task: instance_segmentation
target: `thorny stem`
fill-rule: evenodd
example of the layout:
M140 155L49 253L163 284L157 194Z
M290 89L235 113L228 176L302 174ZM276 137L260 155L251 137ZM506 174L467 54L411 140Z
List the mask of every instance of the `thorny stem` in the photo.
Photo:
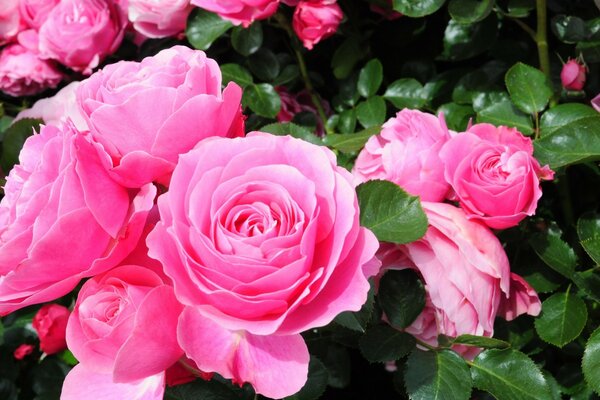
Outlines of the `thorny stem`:
M549 80L551 79L550 62L547 38L547 11L546 0L536 0L537 22L536 43L538 48L538 52L540 67Z

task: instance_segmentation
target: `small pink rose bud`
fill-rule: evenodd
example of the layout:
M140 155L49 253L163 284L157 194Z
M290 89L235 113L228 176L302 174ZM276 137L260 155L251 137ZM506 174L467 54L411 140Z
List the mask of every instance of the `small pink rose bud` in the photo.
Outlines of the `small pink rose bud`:
M576 59L569 59L563 66L560 76L562 85L566 90L577 91L582 90L586 82L587 66L583 63Z
M323 0L321 1L309 0L300 1L296 7L293 17L293 29L303 43L304 47L311 50L313 46L322 40L333 35L336 31L343 17L343 12L335 0Z
M47 354L55 354L67 348L65 336L67 323L70 313L66 307L56 304L46 304L35 315L32 322L33 328L37 331L40 341L40 349Z
M21 344L21 345L17 347L13 354L15 359L20 360L24 359L26 356L32 353L35 347L33 345L29 344Z

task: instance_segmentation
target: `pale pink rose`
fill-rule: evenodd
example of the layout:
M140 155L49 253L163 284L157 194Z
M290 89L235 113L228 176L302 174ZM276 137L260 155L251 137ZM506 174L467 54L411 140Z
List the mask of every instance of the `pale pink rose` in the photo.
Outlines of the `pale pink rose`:
M412 195L419 196L425 201L442 201L449 190L449 184L444 181L444 165L439 156L439 152L443 145L451 138L444 121L439 119L433 115L415 110L404 109L384 124L381 133L370 138L356 160L355 165L352 171L358 184L369 180L384 179L396 183Z
M586 77L588 70L587 66L583 63L576 59L569 59L563 66L560 74L562 86L567 90L577 91L581 91L584 86L586 81Z
M147 238L149 254L162 262L165 272L173 279L176 297L187 306L180 319L179 340L186 353L203 371L216 372L239 383L250 382L258 393L274 398L289 396L298 391L306 382L309 354L300 332L328 324L341 311L358 310L365 301L369 287L367 277L377 272L380 263L373 257L379 244L370 231L359 226L359 210L351 174L336 165L335 155L328 149L286 136L253 133L244 138L231 139L217 138L204 140L193 150L182 156L174 172L169 191L158 199L161 220Z
M37 133L26 140L19 157L20 163L13 168L4 187L5 196L0 203L0 316L30 305L53 300L70 292L82 278L95 275L115 266L135 247L142 232L147 215L152 206L156 190L151 184L139 190L128 190L111 179L105 168L109 158L100 145L91 141L89 132L78 132L71 124L61 127L45 126Z
M591 100L591 104L596 111L600 112L600 94L599 94Z
M32 321L32 325L38 335L40 342L40 349L45 353L49 355L54 354L66 349L66 341L65 336L67 323L70 313L69 309L61 305L52 303L42 306L35 315Z
M48 17L48 16L51 11L61 0L20 0L19 9L20 15L22 19L30 28L39 29Z
M88 126L77 106L75 92L81 81L74 81L60 90L53 96L36 101L31 108L21 111L14 120L17 121L24 118L38 118L43 120L46 125L51 125L58 126L67 121L69 119L78 130L88 130Z
M21 19L18 9L19 9L19 0L2 0L0 3L0 46L14 39L21 30L26 27Z
M240 137L244 132L244 121L241 112L241 88L233 82L221 91L221 74L218 64L203 52L176 45L140 62L120 62L106 66L81 84L77 90L77 102L95 137L105 147L114 162L110 173L127 187L138 187L154 180L166 185L180 154L186 153L204 138L211 136Z
M217 14L222 18L230 21L237 26L241 24L246 28L256 20L266 19L275 13L279 5L279 0L229 0L225 1L221 0L191 0L191 4Z
M423 313L405 330L418 338L432 345L437 345L437 335L442 334L452 337L467 334L491 337L496 316L511 320L522 314L538 315L541 309L540 301L535 291L519 276L511 273L507 257L501 243L489 229L480 223L468 220L461 209L448 204L423 202L422 206L428 218L430 226L422 239L406 245L383 244L378 254L385 269L399 269L410 268L418 271L424 282L427 295L427 303ZM480 349L464 346L456 346L455 350L472 359Z
M27 96L37 94L49 88L54 88L60 83L63 78L63 74L57 68L53 61L41 59L38 54L29 50L20 44L16 43L8 46L0 50L0 90L14 97Z
M39 48L42 57L56 60L62 64L85 74L90 74L106 56L116 51L122 40L127 22L124 10L112 0L61 0L59 4L53 8L40 28L39 33Z
M298 37L306 48L310 50L318 43L322 40L331 36L335 33L343 17L343 12L335 0L325 0L321 1L307 0L303 0L298 3L294 12L293 19L293 28Z
M189 0L163 0L159 2L155 0L129 0L128 5L128 14L130 22L133 24L134 29L149 38L160 38L177 35L185 30L187 18L193 7L190 5Z

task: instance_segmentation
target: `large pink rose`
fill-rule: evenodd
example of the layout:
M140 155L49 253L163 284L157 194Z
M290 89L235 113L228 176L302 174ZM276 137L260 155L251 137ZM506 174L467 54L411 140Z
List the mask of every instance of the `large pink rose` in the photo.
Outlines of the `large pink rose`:
M236 25L242 25L247 28L253 21L257 20L266 19L275 13L279 5L279 0L230 0L226 1L220 0L191 0L191 4L217 14L221 17L232 22Z
M178 299L187 306L180 319L179 340L187 355L204 371L214 371L239 383L250 382L257 392L273 398L285 397L298 391L306 381L309 354L299 332L328 324L341 311L358 310L365 301L369 287L367 276L377 273L379 263L373 257L379 245L373 234L359 225L359 210L351 175L336 164L335 155L329 150L294 138L255 133L245 138L231 139L214 138L203 141L192 151L182 156L174 172L169 191L158 199L161 220L147 238L151 256L161 261L167 275L172 278Z
M516 226L522 219L535 213L538 201L542 194L539 181L553 179L553 173L548 166L541 167L533 155L533 146L531 140L515 129L503 126L497 127L490 124L475 124L467 132L458 134L446 143L440 152L440 156L445 165L445 179L451 185L457 199L469 218L481 221L493 228L500 229Z
M511 272L507 257L501 243L489 229L480 223L469 220L461 209L448 204L423 202L422 206L428 218L430 226L422 239L406 245L383 244L378 254L385 268L396 269L411 268L419 272L423 279L427 294L427 303L425 309L413 324L405 330L431 345L437 345L437 335L442 334L453 337L468 334L492 337L495 317L499 315L510 321L523 313L538 315L541 309L539 298L533 289L519 276ZM473 357L480 349L459 346L456 350L468 357Z
M39 29L43 23L44 23L52 9L61 1L59 0L20 0L19 9L21 17L23 20L30 28Z
M42 57L54 59L76 71L88 74L108 55L112 54L119 46L122 40L127 21L124 10L113 0L61 0L59 4L53 8L40 28L39 32L40 40L39 46Z
M70 292L83 277L93 276L115 266L135 247L143 229L147 214L152 206L156 190L151 184L139 190L128 190L111 179L103 166L109 158L100 145L91 141L89 133L76 131L70 124L60 128L52 126L42 127L41 132L27 139L19 156L20 164L15 166L8 176L4 189L5 195L0 204L0 316L23 307L56 299Z
M384 124L381 133L370 138L359 155L352 171L357 181L361 183L369 180L382 179L391 181L399 185L412 195L419 195L423 201L442 201L451 187L444 181L444 166L439 156L439 152L445 142L451 138L445 123L433 115L414 110L404 109Z
M241 112L241 88L232 82L221 91L221 72L216 62L206 57L205 53L176 45L138 63L124 61L109 65L82 83L77 90L77 100L81 111L96 139L107 149L114 163L111 173L125 185L132 187L138 187L154 180L167 184L179 155L187 152L203 139L210 136L241 136L244 132L244 121Z
M293 19L293 28L298 37L306 48L310 50L318 43L322 40L333 35L336 31L343 17L343 12L335 0L324 0L320 1L310 0L303 0L298 3L294 12Z
M0 3L0 46L16 37L19 32L25 27L22 21L18 10L19 6L19 0L2 0Z
M14 43L0 50L0 90L10 95L15 97L32 95L37 94L49 88L54 88L61 82L63 75L58 69L52 60L42 60L38 54L31 51L20 44Z
M134 29L149 38L161 38L176 35L184 31L186 24L187 18L193 7L190 5L189 0L164 0L159 3L154 0L128 0L128 14L130 22L132 22Z

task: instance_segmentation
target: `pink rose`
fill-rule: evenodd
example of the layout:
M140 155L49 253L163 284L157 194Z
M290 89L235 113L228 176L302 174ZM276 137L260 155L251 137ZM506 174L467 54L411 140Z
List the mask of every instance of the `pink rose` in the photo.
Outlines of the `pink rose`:
M351 175L336 164L335 156L330 150L293 138L254 133L245 138L231 139L216 138L204 140L193 150L182 156L174 172L169 191L158 199L161 220L147 238L150 256L161 261L166 274L172 278L177 298L187 306L180 319L179 340L186 353L203 371L216 372L239 383L250 382L258 393L276 399L296 393L306 382L309 354L300 332L327 324L342 311L359 309L365 301L369 287L367 277L377 272L379 264L373 257L379 244L370 231L359 226L359 210Z
M498 315L510 320L521 314L538 315L541 309L539 298L533 289L519 276L511 273L507 257L501 243L489 229L480 223L468 220L461 209L448 204L423 202L422 206L428 218L430 226L422 239L406 245L383 244L378 254L385 268L397 269L410 268L419 272L424 282L427 294L426 308L406 331L429 344L437 345L437 335L442 334L452 337L467 334L492 337L493 333L494 318ZM471 359L480 350L461 346L455 349Z
M470 219L478 220L495 229L503 229L517 225L522 219L535 213L538 201L542 194L540 180L552 180L553 173L548 166L541 167L533 155L533 146L531 140L515 129L503 126L497 127L490 124L475 124L467 132L458 134L446 143L440 152L440 157L445 164L445 179L453 188L456 198Z
M413 195L420 196L423 201L442 201L449 190L449 186L444 179L444 165L439 155L440 150L450 137L449 132L444 122L433 115L414 110L404 109L385 123L380 134L370 138L358 157L352 172L356 179L360 183L370 180L383 179L391 181L397 184Z
M138 63L124 61L109 65L82 83L77 90L77 100L81 111L95 137L107 150L114 162L110 173L127 187L138 187L155 180L166 185L180 154L186 153L204 138L211 136L240 137L244 132L244 121L241 112L241 88L232 82L221 91L221 72L216 62L206 57L205 53L176 45Z
M191 0L191 4L217 14L222 18L230 21L237 26L241 24L246 28L256 20L266 19L275 13L279 5L279 0L231 0L227 1L219 0Z
M596 111L600 112L600 94L597 95L597 96L592 99L591 104Z
M370 10L381 15L386 19L390 21L396 20L404 15L398 12L393 9L393 0L381 0L376 3L370 3Z
M15 97L32 95L37 94L49 88L54 88L61 82L63 75L57 68L53 61L41 59L37 54L29 50L20 44L15 43L0 50L0 90L10 95Z
M165 0L158 2L155 0L129 0L128 5L128 14L130 22L133 24L134 29L149 38L160 38L177 35L185 30L187 18L193 7L190 5L189 0Z
M343 17L343 12L335 0L325 0L321 1L309 0L303 0L298 3L294 12L293 19L293 28L298 37L307 49L311 50L313 46L322 40L333 35L336 31Z
M29 355L34 351L35 347L34 345L28 344L20 344L15 350L13 354L14 358L18 360L22 360L23 359L28 355Z
M70 313L69 309L63 306L56 304L46 304L40 308L33 318L32 324L38 335L40 342L40 349L45 353L49 355L57 353L67 348L65 336L67 323Z
M93 276L117 265L135 246L142 232L148 211L152 206L156 190L151 184L139 190L128 190L112 180L103 166L109 158L100 145L91 141L88 132L78 132L71 124L62 127L46 126L37 134L27 138L19 157L20 163L13 168L4 187L5 195L0 204L0 317L28 305L54 300L70 292L83 277Z
M10 41L17 36L20 31L25 28L20 16L18 9L19 5L19 0L2 0L0 3L0 46Z
M39 47L42 57L54 59L76 71L88 74L107 56L116 51L122 40L127 21L123 10L112 0L61 0L59 4L51 10L39 31L40 39Z
M51 11L61 0L20 0L19 9L21 18L30 28L39 29L46 20Z
M560 74L562 86L567 90L577 91L581 91L585 85L586 79L586 75L588 70L585 64L576 59L569 59L563 66Z

